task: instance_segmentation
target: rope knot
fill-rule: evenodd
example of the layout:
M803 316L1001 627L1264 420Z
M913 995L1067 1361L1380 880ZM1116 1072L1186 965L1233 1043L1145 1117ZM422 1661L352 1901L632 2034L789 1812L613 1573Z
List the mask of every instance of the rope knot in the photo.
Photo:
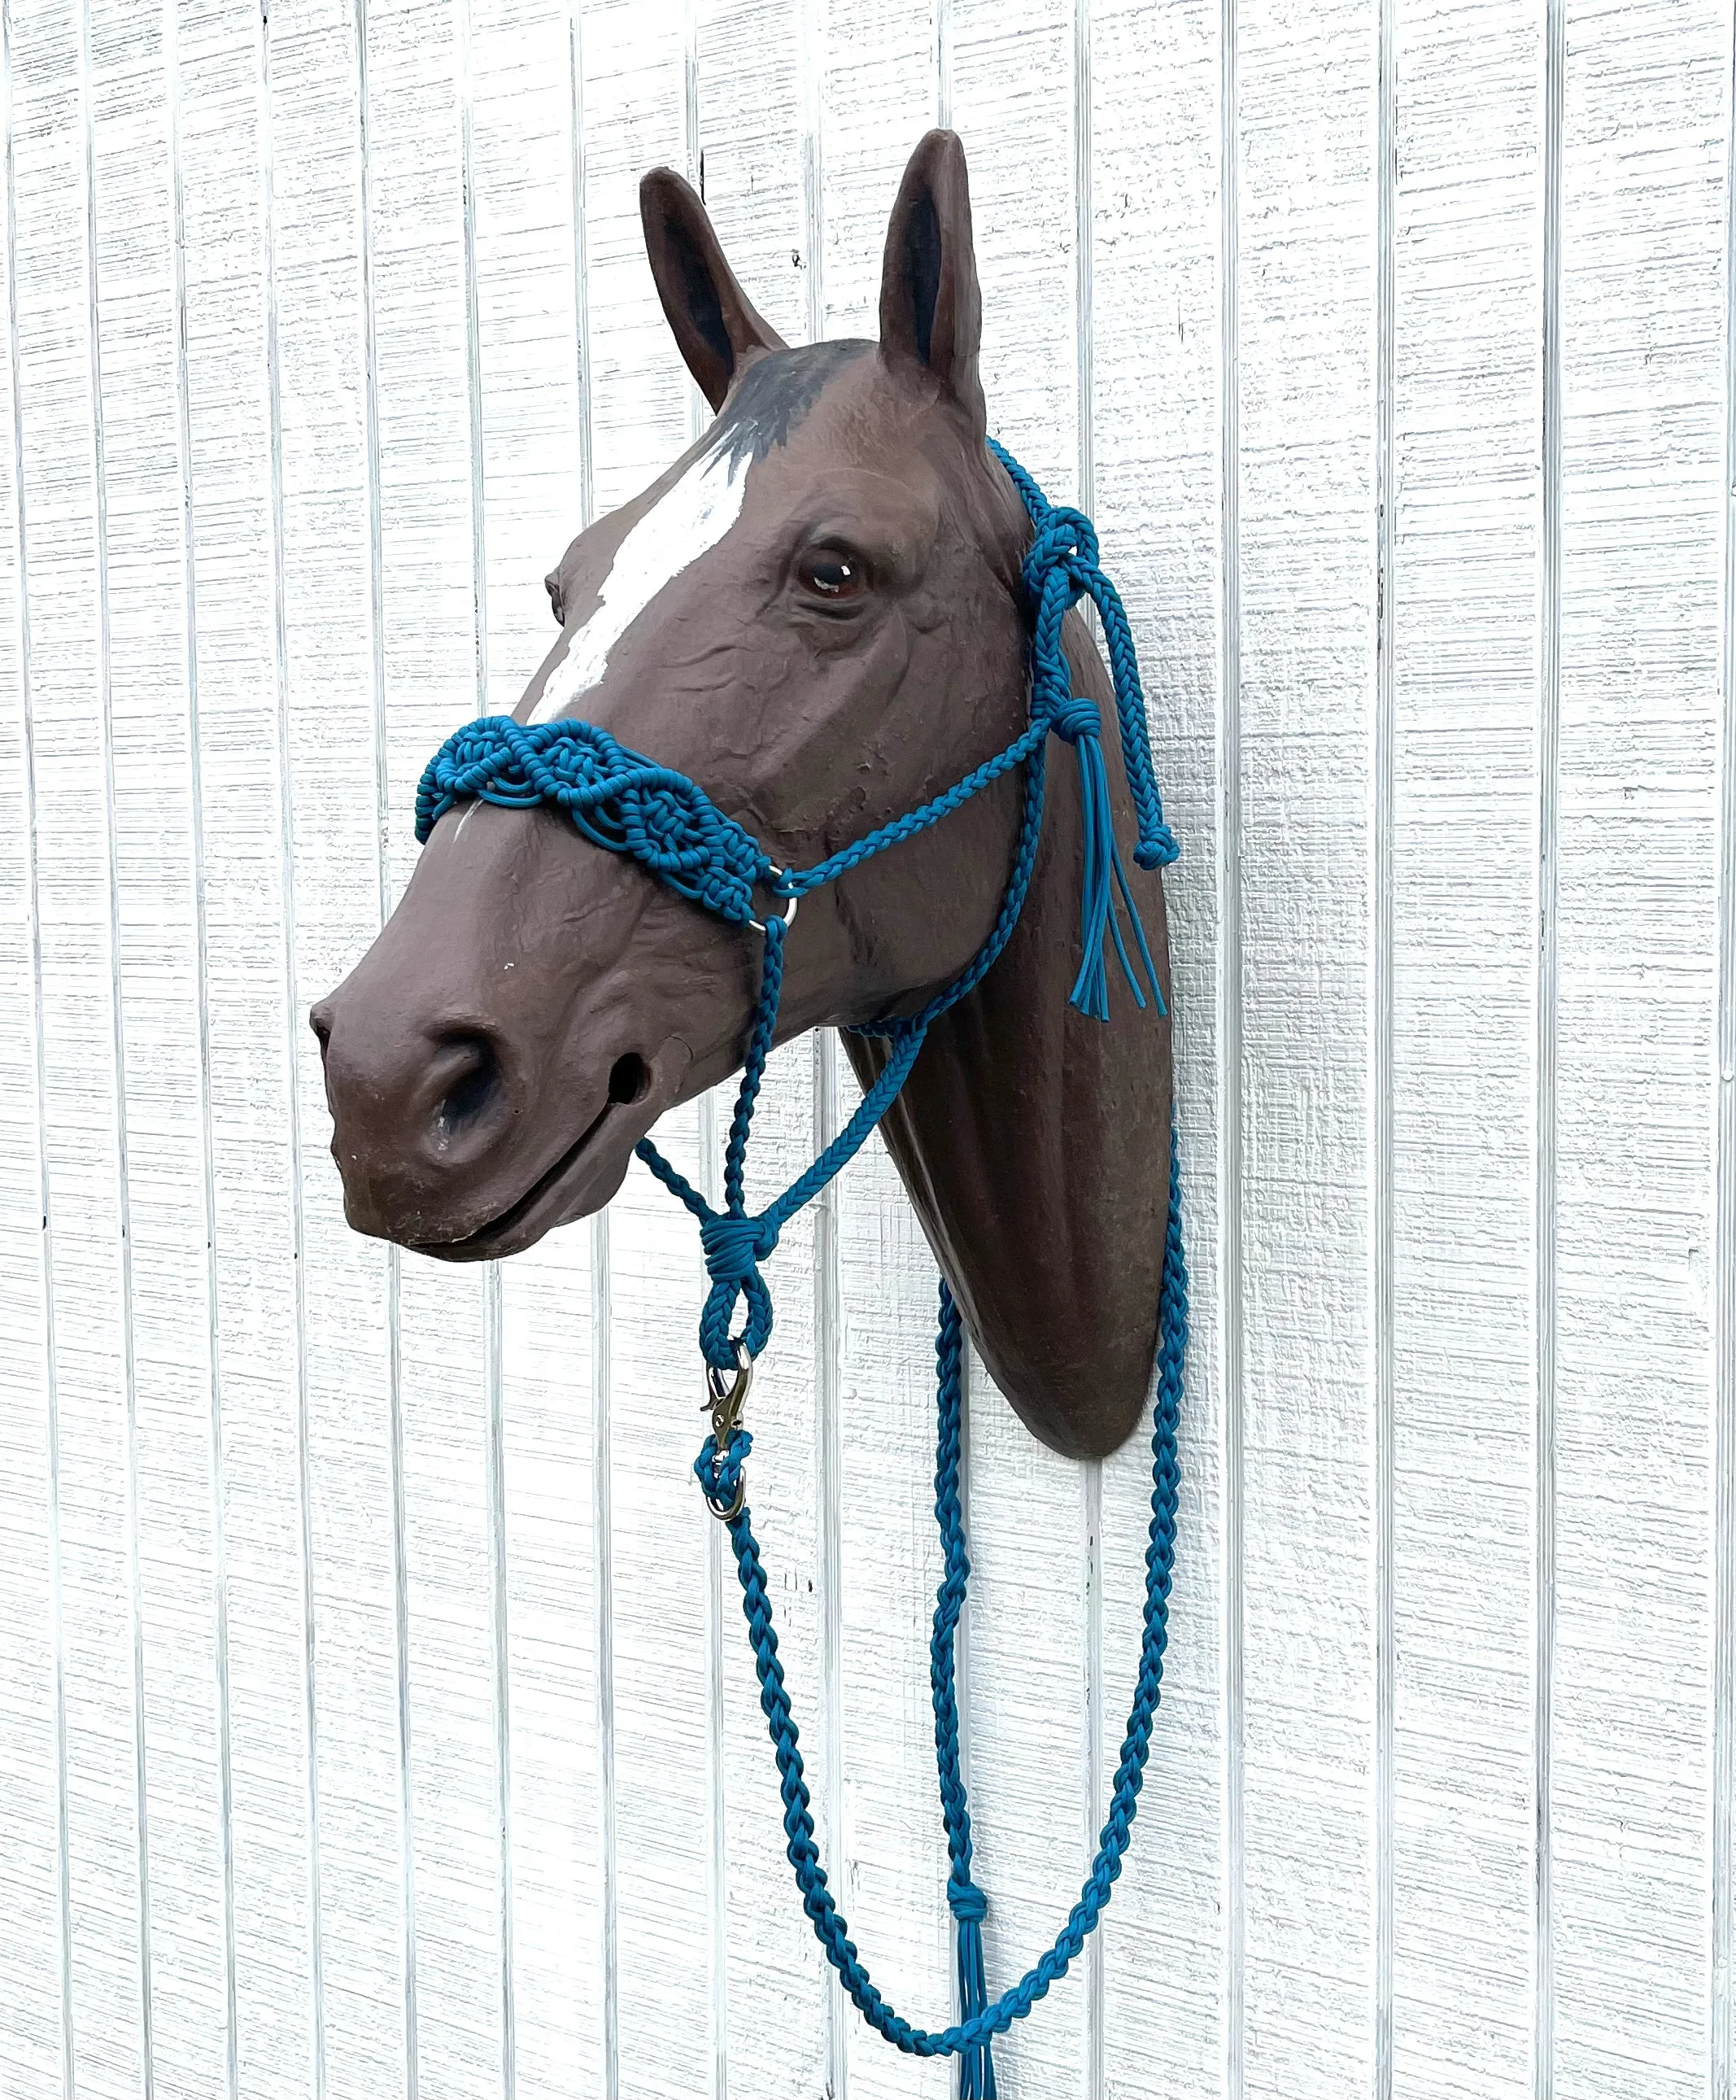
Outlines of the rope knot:
M740 1287L757 1276L758 1264L775 1250L780 1236L777 1226L766 1219L720 1213L701 1222L700 1238L707 1272L715 1284Z
M700 1229L702 1247L712 1286L701 1314L700 1333L702 1352L708 1363L722 1370L738 1365L737 1343L744 1346L749 1357L756 1358L770 1337L773 1314L770 1293L757 1265L773 1251L780 1238L778 1226L768 1219L725 1212L702 1219ZM729 1325L738 1299L746 1301L746 1323L739 1336L731 1336Z
M1036 527L1034 538L1024 564L1024 580L1033 599L1041 599L1047 576L1058 569L1065 572L1072 603L1090 589L1089 580L1099 569L1099 543L1093 523L1085 514L1068 505L1051 506Z
M961 2025L970 2023L989 2009L981 1926L988 1906L983 1893L967 1878L968 1868L955 1867L947 1882L947 1900L958 1925L955 1957ZM987 2036L960 2051L959 2100L996 2100L997 2089L990 2043Z
M1099 737L1102 727L1101 711L1096 704L1082 695L1071 695L1064 705L1051 718L1051 731L1068 743L1077 746L1083 736Z

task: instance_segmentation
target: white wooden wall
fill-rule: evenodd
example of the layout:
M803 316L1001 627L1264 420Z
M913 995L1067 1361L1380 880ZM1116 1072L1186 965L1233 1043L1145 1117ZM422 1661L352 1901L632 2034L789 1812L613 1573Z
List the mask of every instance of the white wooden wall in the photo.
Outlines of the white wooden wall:
M1731 706L1730 11L1708 0L3 0L7 329L0 399L0 2092L10 2100L867 2100L946 2094L864 2032L830 1988L782 1860L769 1750L719 1532L688 1467L700 1430L693 1326L702 1268L689 1220L636 1174L610 1215L480 1276L401 1257L346 1231L305 1017L362 949L409 870L411 792L427 752L479 706L506 707L544 650L541 577L579 521L631 494L685 442L695 400L672 355L641 253L635 185L661 160L701 175L726 245L755 298L791 339L871 329L883 224L904 158L937 118L966 139L976 206L993 426L1056 494L1091 505L1137 621L1168 808L1186 845L1172 887L1195 1326L1171 1665L1131 1864L1091 1957L998 2053L1009 2100L1732 2100L1736 1781L1736 732ZM926 1683L933 1270L877 1152L784 1238L778 1343L756 1392L754 1468L826 1844L857 1937L905 2010L950 2007ZM1146 1489L1137 1445L1099 1470L1049 1457L978 1381L972 1405L969 1745L993 1983L1046 1944L1084 1871L1131 1684ZM828 1041L779 1059L756 1164L760 1187L795 1169L839 1115L840 1063ZM715 1105L666 1133L689 1171L716 1166Z

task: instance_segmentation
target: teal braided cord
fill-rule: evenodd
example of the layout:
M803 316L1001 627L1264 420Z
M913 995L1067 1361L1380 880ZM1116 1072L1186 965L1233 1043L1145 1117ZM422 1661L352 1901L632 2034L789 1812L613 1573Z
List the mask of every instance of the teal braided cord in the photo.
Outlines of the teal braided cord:
M945 1895L956 1923L955 1959L960 2027L982 2015L988 2005L982 1929L987 1900L972 1879L973 1845L967 1791L961 1771L956 1687L955 1634L966 1599L970 1569L959 1480L963 1450L963 1326L955 1299L942 1277L936 1352L938 1411L934 1507L942 1543L943 1573L936 1598L930 1646L931 1692L939 1791L950 1864ZM958 2100L996 2100L996 2083L990 2044L987 2038L961 2051Z
M712 1282L700 1320L700 1343L707 1362L720 1370L735 1368L743 1349L751 1358L761 1352L771 1333L773 1305L758 1265L776 1249L782 1223L769 1216L749 1217L744 1207L746 1154L754 1110L760 1089L781 1001L786 920L772 914L764 923L761 982L725 1154L724 1211L716 1212L646 1138L637 1144L634 1152L700 1221L702 1245ZM731 1335L729 1326L738 1299L745 1303L746 1316L741 1333Z
M1119 594L1100 568L1095 529L1088 517L1073 508L1051 505L1033 476L992 437L988 448L1011 479L1033 523L1035 537L1024 563L1024 584L1037 610L1038 633L1033 646L1034 678L1060 664L1061 686L1050 695L1049 710L1056 711L1068 699L1060 623L1066 610L1083 594L1091 597L1102 622L1115 695L1125 770L1138 821L1137 864L1148 870L1172 863L1178 856L1177 845L1164 819L1151 753L1144 700L1130 629ZM1033 720L1044 712L1033 690Z
M888 1039L897 1044L913 1035L920 1039L938 1017L974 990L1004 950L1021 913L1029 889L1040 837L1045 799L1046 747L1040 743L1027 760L1024 813L1015 852L1013 868L997 920L982 947L962 975L936 995L915 1016L883 1019L851 1026L850 1033Z
M848 1995L869 2025L904 2052L926 2058L973 2052L1029 2013L1077 1957L1108 1902L1130 1838L1160 1697L1174 1552L1180 1478L1176 1449L1187 1335L1187 1292L1177 1140L1172 1123L1169 1204L1161 1295L1145 1599L1138 1679L1097 1855L1074 1906L1051 1946L1015 1985L992 2004L943 2030L919 2029L897 2013L875 1986L851 1939L818 1854L812 1807L775 1633L765 1575L745 1499L727 1520L765 1714L779 1775L786 1846L806 1915ZM936 1518L941 1531L945 1568L937 1599L930 1665L943 1807L954 1882L970 1890L967 1805L956 1760L957 1717L952 1646L968 1566L957 1491L962 1396L956 1348L949 1356L947 1303L943 1300L939 1360ZM723 1450L709 1437L694 1467L703 1489L720 1515L734 1508L751 1439L738 1429Z
M700 1222L702 1245L712 1282L701 1315L700 1343L707 1361L720 1371L736 1367L740 1348L756 1357L769 1339L773 1324L772 1298L757 1265L774 1251L783 1226L853 1158L900 1092L933 1019L972 990L1003 951L1021 912L1033 871L1043 810L1044 753L1039 744L1027 760L1024 813L1007 889L991 933L965 971L914 1016L866 1026L857 1032L885 1036L892 1044L888 1061L845 1125L806 1171L757 1217L744 1215L745 1153L781 999L784 920L768 918L761 985L725 1154L725 1211L717 1213L647 1138L639 1141L635 1154ZM738 1297L747 1303L747 1317L740 1333L731 1335L728 1326Z
M1016 741L918 810L890 821L871 833L805 871L787 871L772 885L782 893L800 897L841 876L874 855L919 833L957 810L981 790L1038 752L1051 730L1046 720L1033 721Z
M1024 904L1040 836L1049 735L1073 744L1080 769L1084 841L1081 967L1071 1003L1107 1019L1107 938L1139 1004L1145 1003L1114 908L1118 898L1161 1012L1157 979L1115 838L1096 704L1073 693L1062 642L1066 611L1087 594L1099 609L1109 657L1125 769L1139 825L1135 862L1149 869L1175 859L1157 789L1134 645L1120 598L1099 566L1095 528L1079 511L1050 505L1035 481L992 439L991 450L1013 479L1034 527L1023 572L1033 616L1030 724L1016 740L936 798L805 871L777 870L754 839L691 781L621 746L596 726L566 720L534 726L486 717L452 735L425 769L416 799L418 841L457 800L473 796L515 808L552 802L594 844L632 856L680 893L734 924L753 925L756 887L793 900L926 828L1021 763L1026 774L1023 818L1003 902L990 934L965 971L914 1014L862 1025L892 1045L887 1063L844 1129L800 1179L757 1218L745 1211L745 1155L781 999L785 921L766 916L761 986L725 1157L725 1209L716 1212L646 1140L635 1149L698 1220L712 1286L701 1319L701 1347L713 1369L729 1370L760 1352L771 1333L772 1300L758 1266L775 1248L782 1226L852 1158L897 1096L933 1020L975 988L1005 947ZM939 2032L916 2029L884 2001L861 1964L822 1868L763 1573L744 1496L749 1432L708 1438L694 1467L709 1503L729 1529L765 1714L777 1755L788 1848L807 1915L853 2001L875 2028L911 2054L961 2055L960 2100L995 2100L990 2039L1029 2012L1077 1956L1109 1899L1131 1833L1161 1687L1179 1482L1175 1448L1187 1323L1179 1176L1172 1128L1170 1206L1162 1279L1144 1625L1136 1691L1098 1855L1074 1908L1048 1952L994 2005L986 2004L980 1928L987 1904L972 1881L969 1811L958 1762L954 1640L970 1571L958 1485L962 1418L961 1332L956 1306L943 1285L937 1353L938 1431L935 1506L945 1560L930 1648L937 1767L951 1868L946 1893L957 1921L960 2021ZM729 1330L738 1299L747 1308L740 1333Z

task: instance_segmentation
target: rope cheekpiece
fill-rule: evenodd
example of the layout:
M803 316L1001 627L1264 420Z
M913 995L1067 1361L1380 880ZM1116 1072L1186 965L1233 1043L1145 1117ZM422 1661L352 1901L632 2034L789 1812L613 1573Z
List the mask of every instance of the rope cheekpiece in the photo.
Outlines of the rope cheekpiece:
M936 1353L939 1418L934 1504L945 1557L929 1652L938 1780L949 1855L948 1902L956 1921L958 2022L938 2032L916 2028L887 2005L860 1961L819 1858L811 1807L744 1483L752 1438L740 1420L753 1362L770 1338L773 1306L760 1266L776 1248L783 1225L853 1158L900 1092L933 1021L974 989L1007 946L1029 891L1041 831L1048 737L1072 744L1079 765L1084 837L1081 965L1068 1003L1107 1021L1108 944L1140 1008L1147 1004L1115 907L1118 898L1157 1012L1165 1011L1157 973L1115 837L1098 706L1073 692L1061 638L1066 611L1086 596L1098 608L1112 673L1123 765L1138 820L1135 863L1148 871L1174 862L1178 849L1161 814L1132 638L1119 597L1099 566L1095 529L1081 511L1050 505L1033 479L992 439L989 448L1014 481L1034 527L1022 573L1033 617L1030 723L1015 742L932 801L805 871L783 870L691 780L624 748L595 725L563 719L531 726L487 716L455 732L426 767L416 796L418 842L456 801L474 796L511 807L556 805L593 843L630 856L692 902L764 937L760 988L725 1154L725 1210L716 1211L647 1140L637 1154L698 1219L711 1287L699 1321L714 1424L694 1467L707 1503L729 1530L779 1778L787 1849L807 1916L849 1996L870 2025L907 2054L960 2057L959 2100L995 2100L990 2040L1025 2015L1077 1957L1108 1901L1130 1835L1161 1688L1180 1482L1175 1449L1187 1324L1179 1171L1172 1125L1168 1219L1162 1273L1145 1604L1139 1677L1099 1851L1074 1908L1051 1949L998 2001L987 2000L981 1934L987 1901L972 1878L972 1838L959 1760L954 1641L970 1573L960 1495L963 1332L957 1305L943 1280ZM757 1215L746 1212L745 1171L749 1133L780 1007L786 929L798 899L937 821L1017 765L1024 770L1024 812L1002 905L988 938L964 972L916 1015L864 1026L890 1045L888 1061L844 1127L801 1176ZM755 916L756 889L786 902L788 915Z

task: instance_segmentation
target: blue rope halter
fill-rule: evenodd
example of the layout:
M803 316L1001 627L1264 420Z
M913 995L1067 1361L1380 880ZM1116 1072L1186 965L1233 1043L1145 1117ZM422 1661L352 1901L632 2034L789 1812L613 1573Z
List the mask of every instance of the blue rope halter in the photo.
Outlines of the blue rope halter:
M1087 595L1099 611L1113 676L1121 753L1139 825L1135 862L1148 871L1174 862L1178 848L1162 818L1133 641L1119 597L1099 565L1095 528L1078 510L1050 505L1031 476L991 439L990 449L1015 482L1035 529L1022 575L1033 611L1031 721L1018 739L927 803L806 870L779 869L751 835L685 777L626 748L596 726L566 719L530 726L486 716L456 731L426 766L416 796L418 842L456 801L474 796L513 807L556 804L593 843L632 857L687 898L764 937L760 989L725 1154L725 1209L716 1211L647 1140L637 1154L698 1219L711 1287L699 1321L713 1423L694 1467L707 1503L729 1530L779 1778L788 1852L807 1917L853 2002L874 2029L910 2054L960 2057L959 2100L995 2100L990 2040L1025 2015L1078 1955L1108 1899L1130 1837L1161 1689L1180 1482L1176 1448L1187 1330L1186 1281L1174 1123L1161 1298L1146 1592L1139 1675L1099 1848L1077 1903L1050 1950L998 2001L987 2001L981 1930L987 1901L972 1878L972 1838L959 1754L954 1641L970 1573L960 1498L962 1324L943 1278L936 1349L938 1411L935 1509L945 1559L929 1652L939 1787L950 1862L947 1896L956 1921L959 2021L938 2032L916 2028L886 2003L860 1961L819 1858L810 1801L746 1493L745 1466L753 1439L740 1420L754 1362L771 1335L773 1304L760 1266L776 1248L782 1226L855 1155L900 1092L934 1020L974 989L1006 947L1026 898L1041 833L1048 736L1060 736L1077 754L1084 823L1081 965L1068 1003L1107 1021L1108 944L1140 1008L1147 1003L1115 907L1118 898L1157 1012L1165 1011L1157 975L1115 837L1097 705L1073 693L1060 638L1066 611ZM785 938L801 897L940 820L1002 775L1024 767L1024 811L1004 898L989 935L966 969L914 1016L869 1022L856 1031L889 1043L888 1061L845 1127L801 1176L757 1215L746 1211L745 1173L749 1133L780 1007ZM786 902L786 915L754 916L756 889Z

